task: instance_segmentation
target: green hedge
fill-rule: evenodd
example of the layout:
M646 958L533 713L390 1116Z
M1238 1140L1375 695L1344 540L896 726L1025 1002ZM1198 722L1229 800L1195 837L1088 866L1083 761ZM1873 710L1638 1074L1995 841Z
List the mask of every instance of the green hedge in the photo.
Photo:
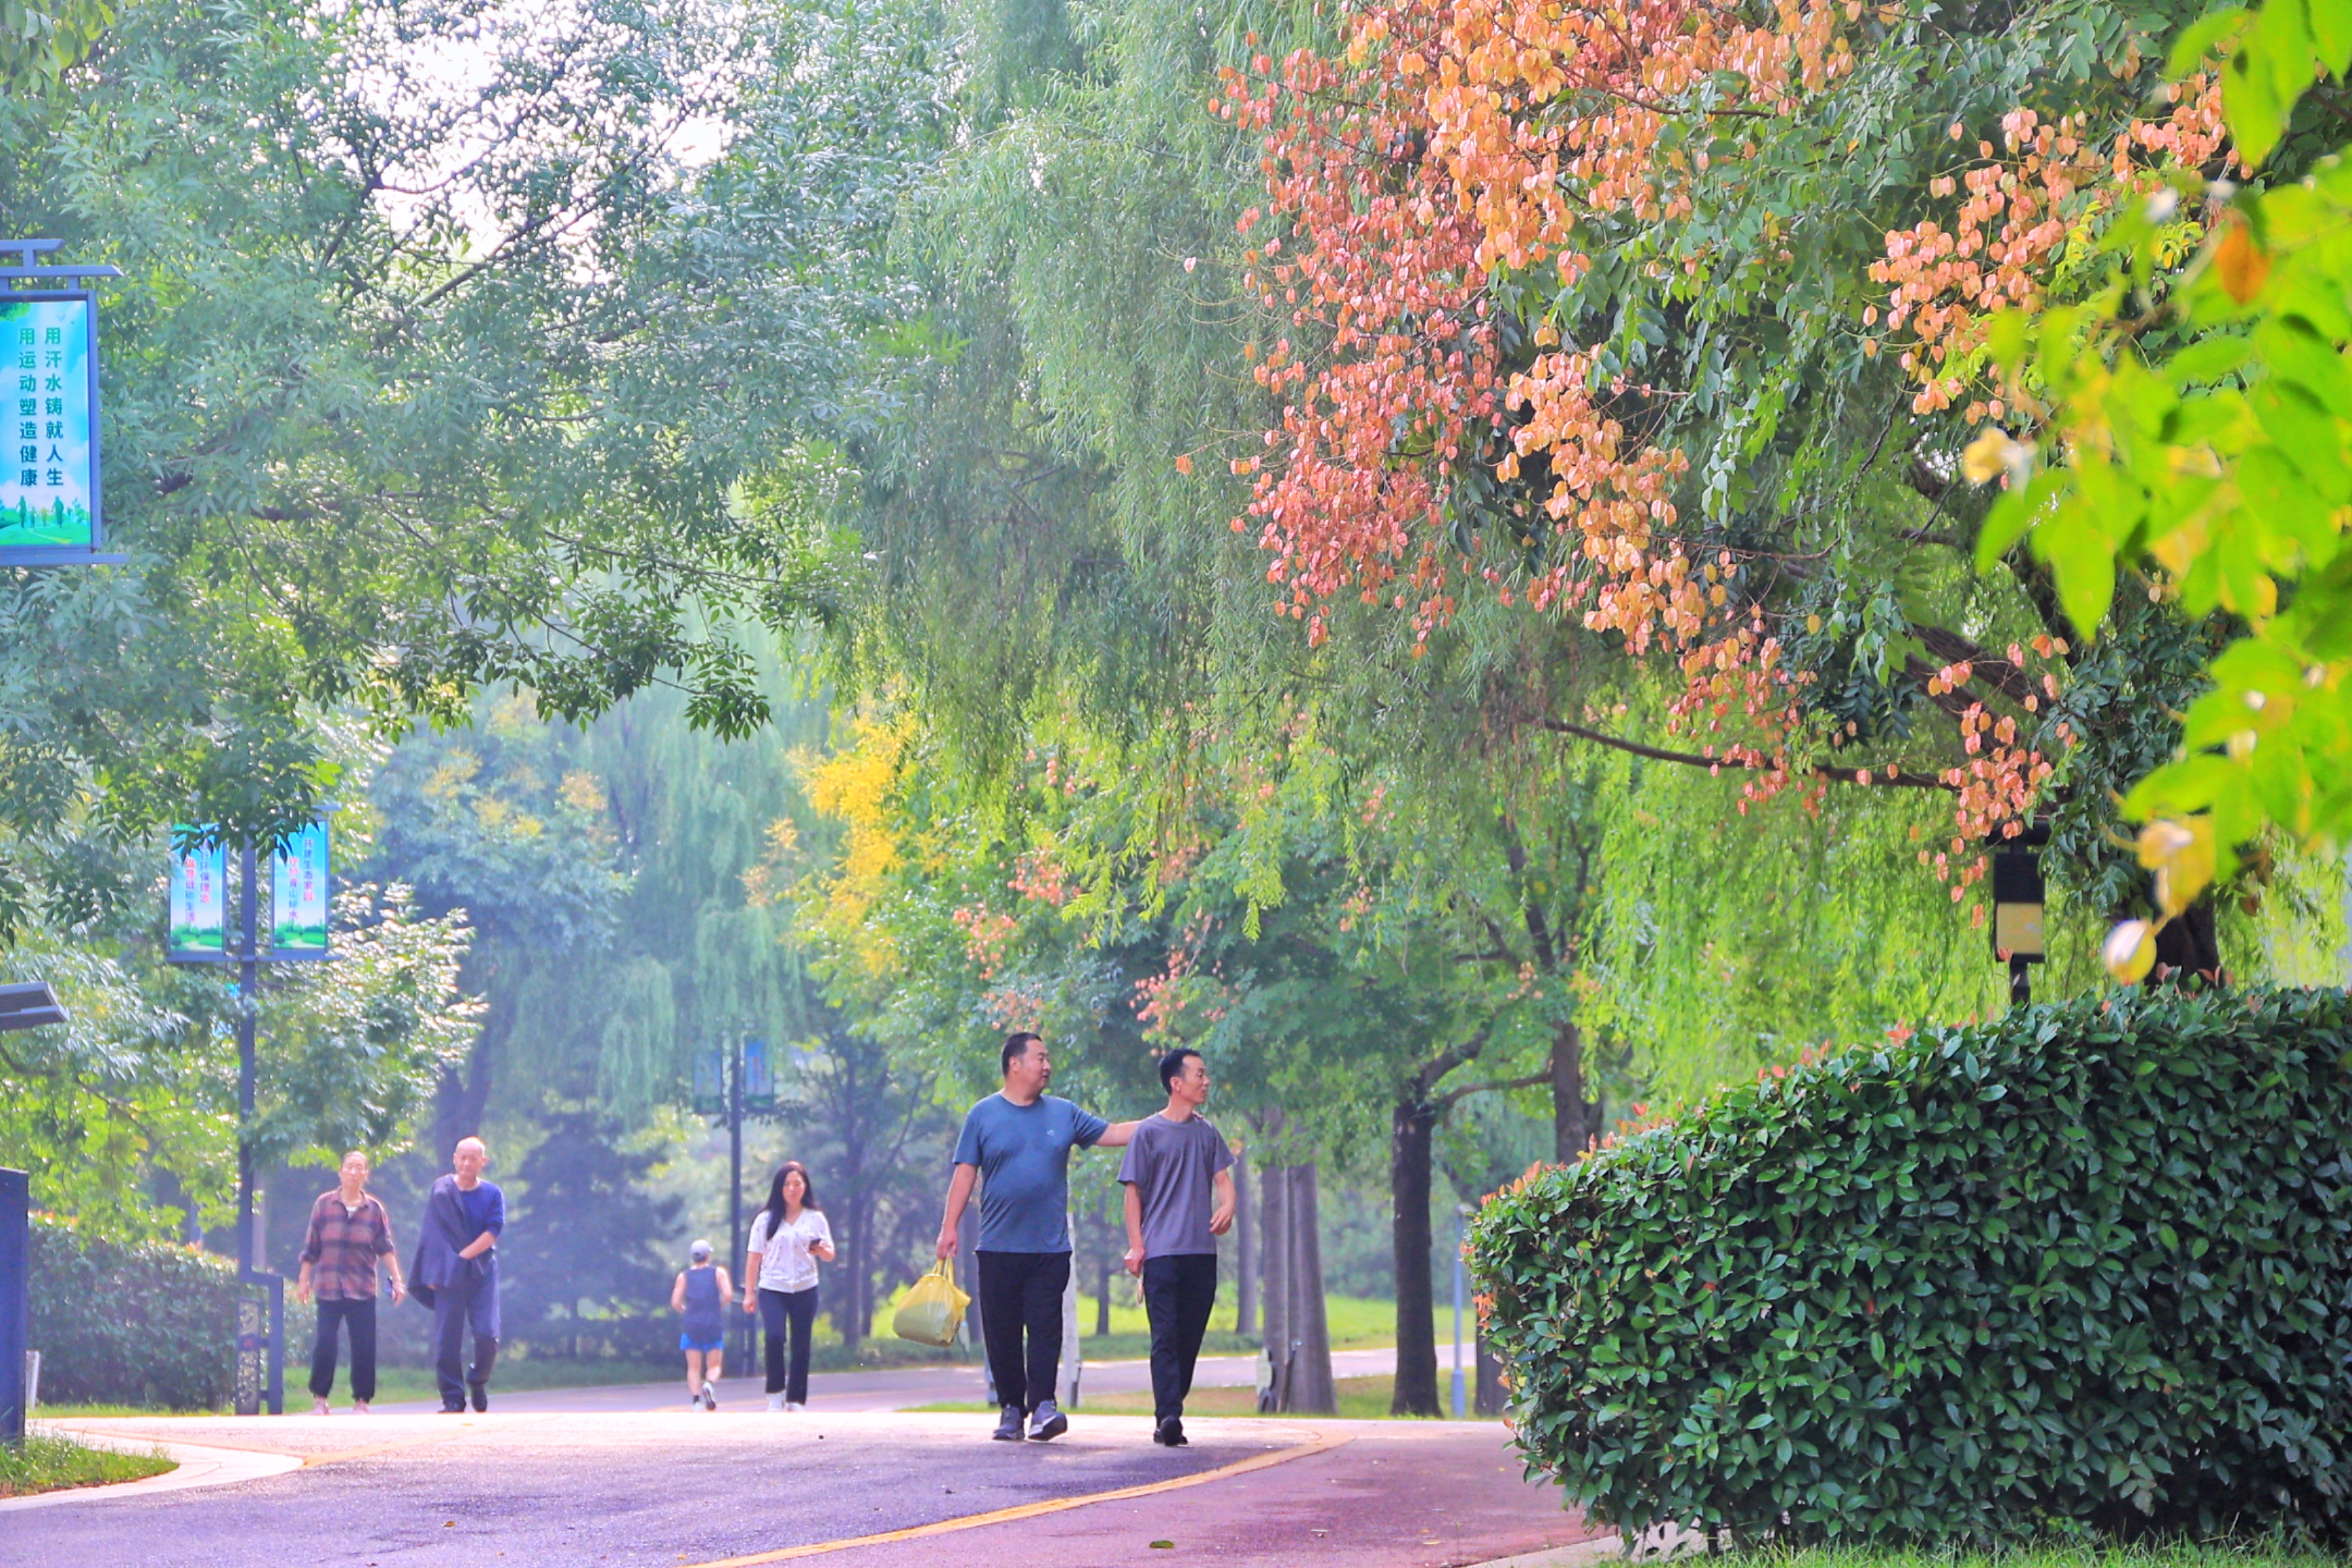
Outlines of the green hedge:
M173 1410L226 1407L233 1400L236 1319L235 1265L230 1261L185 1246L157 1242L125 1244L82 1235L68 1222L36 1215L31 1232L30 1347L42 1352L40 1398L44 1404L120 1404ZM297 1337L295 1302L288 1302L289 1363L307 1358L308 1336Z
M2352 1536L2352 1006L2339 991L2094 997L1773 1071L1570 1166L1543 1171L1489 1200L1472 1229L1474 1268L1515 1381L1513 1418L1524 1451L1598 1521L1637 1530L1665 1521L1757 1539L1994 1539L2052 1531L2289 1528L2334 1543Z

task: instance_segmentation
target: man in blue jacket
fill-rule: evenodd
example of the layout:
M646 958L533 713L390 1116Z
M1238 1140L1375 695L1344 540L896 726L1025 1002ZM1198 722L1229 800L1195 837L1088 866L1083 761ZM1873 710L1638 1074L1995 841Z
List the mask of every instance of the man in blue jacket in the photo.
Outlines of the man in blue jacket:
M500 1187L481 1178L488 1156L482 1140L470 1136L459 1141L453 1153L453 1173L438 1178L430 1192L410 1277L411 1293L435 1313L434 1337L436 1370L445 1414L464 1412L469 1390L473 1410L488 1410L487 1384L494 1366L500 1329L496 1245L506 1217ZM474 1360L468 1367L462 1357L464 1334L470 1324L474 1339Z

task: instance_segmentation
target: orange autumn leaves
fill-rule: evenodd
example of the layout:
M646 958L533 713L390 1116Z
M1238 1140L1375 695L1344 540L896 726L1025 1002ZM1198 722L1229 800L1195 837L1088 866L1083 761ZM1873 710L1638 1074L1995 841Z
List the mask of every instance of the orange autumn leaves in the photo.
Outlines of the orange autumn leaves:
M1800 774L1801 689L1812 677L1787 661L1787 629L1750 579L1770 561L1692 541L1676 507L1687 459L1658 434L1684 388L1642 384L1593 345L1561 341L1539 311L1549 289L1575 287L1632 225L1675 226L1760 142L1858 68L1854 51L1907 18L1901 6L1849 0L1777 0L1768 11L1688 0L1625 5L1538 0L1381 0L1356 15L1339 58L1304 51L1224 72L1212 111L1261 133L1269 203L1244 216L1245 288L1269 321L1253 368L1281 412L1234 469L1254 479L1247 518L1267 552L1278 607L1319 641L1342 595L1408 614L1424 639L1479 591L1622 636L1630 652L1669 654L1684 677L1674 721L1710 738L1704 753L1749 773L1748 797L1770 795ZM1983 320L2000 306L2042 300L2084 232L2175 168L2208 164L2224 147L2213 83L2200 79L2144 119L2101 130L2020 109L1925 193L1948 210L1886 236L1853 329L1865 354L1891 345L1915 384L1914 413L2013 417L1981 372ZM2016 721L1979 703L1952 703L1967 760L1938 778L1958 795L1955 824L1970 841L2014 829L2053 768ZM1646 267L1701 290L1733 268L1789 266L1784 221L1764 213L1760 236L1743 255L1704 245L1652 245ZM1504 317L1505 299L1534 302L1526 324ZM2108 68L2126 78L2139 68L2136 44ZM1843 775L1882 783L1889 769Z
M1549 264L1571 283L1591 267L1577 231L1591 214L1668 220L1688 210L1688 187L1710 155L1659 149L1693 85L1732 73L1745 85L1709 112L1726 117L1781 113L1852 66L1834 5L1781 4L1772 26L1748 26L1731 6L1672 3L1607 10L1531 0L1486 7L1405 1L1371 7L1358 19L1345 62L1297 52L1276 72L1265 56L1226 74L1214 111L1264 131L1272 219L1253 208L1242 229L1276 231L1244 253L1248 292L1319 349L1309 366L1286 335L1255 367L1259 382L1286 399L1278 428L1264 433L1268 457L1239 459L1235 471L1256 474L1252 506L1286 611L1320 638L1323 604L1343 593L1411 610L1423 637L1455 611L1460 565L1480 542L1448 531L1444 492L1464 464L1486 463L1505 480L1549 475L1540 510L1511 524L1553 547L1521 592L1543 612L1582 604L1588 620L1646 650L1660 635L1677 647L1696 643L1713 598L1672 539L1682 455L1647 441L1640 403L1650 391L1603 374L1584 346L1538 341L1532 363L1507 377L1486 283L1489 270ZM1763 639L1733 630L1738 653L1700 652L1701 668L1764 657Z
M1930 184L1931 195L1964 195L1948 225L1933 218L1887 235L1885 258L1870 268L1871 279L1890 289L1886 329L1912 334L1900 363L1920 384L1912 408L1922 415L1959 406L1969 423L2015 415L1982 380L1985 323L2000 308L2037 309L2065 251L2126 198L2144 198L2163 190L2165 170L2198 170L2220 156L2227 140L2218 77L2208 73L2166 89L2169 112L2135 121L2115 137L2099 140L2071 117L2046 123L2032 109L2014 110L2002 120L2002 147L1979 142L1979 163L1961 176L1942 176ZM2177 260L2193 249L2196 229L2184 219L2171 251ZM1866 325L1877 321L1874 306L1865 312Z

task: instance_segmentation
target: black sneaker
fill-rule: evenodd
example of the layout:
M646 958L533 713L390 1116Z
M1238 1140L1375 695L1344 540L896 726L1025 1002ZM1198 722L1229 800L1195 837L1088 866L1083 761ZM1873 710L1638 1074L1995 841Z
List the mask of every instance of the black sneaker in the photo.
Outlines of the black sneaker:
M1044 1441L1052 1439L1065 1433L1068 1426L1066 1416L1059 1411L1055 1402L1049 1400L1039 1405L1034 1414L1028 1436L1033 1440Z
M488 1406L487 1384L476 1383L469 1385L472 1407L475 1412L487 1412Z
M992 1435L993 1440L1017 1442L1023 1440L1023 1413L1018 1405L1007 1405L1002 1407L999 1425Z
M1155 1443L1171 1447L1180 1447L1189 1446L1189 1441L1182 1430L1180 1417L1171 1416L1160 1422L1154 1430L1153 1438Z

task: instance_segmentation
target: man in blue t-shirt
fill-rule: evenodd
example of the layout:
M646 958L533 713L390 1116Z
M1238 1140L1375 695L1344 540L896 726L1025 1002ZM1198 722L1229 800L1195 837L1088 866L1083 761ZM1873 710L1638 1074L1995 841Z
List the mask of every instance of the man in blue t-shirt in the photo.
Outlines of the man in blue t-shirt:
M936 1255L946 1259L957 1251L957 1230L976 1181L982 1184L977 1256L978 1290L988 1364L1001 1407L996 1440L1020 1441L1025 1415L1030 1439L1050 1440L1068 1428L1054 1397L1062 1342L1062 1302L1070 1276L1072 1249L1067 1217L1067 1166L1071 1148L1119 1147L1129 1142L1136 1122L1108 1123L1063 1099L1045 1094L1052 1070L1048 1048L1037 1035L1024 1031L1008 1035L1000 1056L1004 1087L969 1110L960 1135Z
M453 1153L453 1173L437 1178L429 1195L410 1279L412 1295L433 1310L436 1364L444 1413L463 1413L469 1393L475 1412L488 1410L488 1388L501 1333L496 1247L506 1220L502 1189L481 1177L488 1157L481 1139L470 1136L460 1140ZM464 1359L464 1334L471 1327L475 1351L470 1365Z

